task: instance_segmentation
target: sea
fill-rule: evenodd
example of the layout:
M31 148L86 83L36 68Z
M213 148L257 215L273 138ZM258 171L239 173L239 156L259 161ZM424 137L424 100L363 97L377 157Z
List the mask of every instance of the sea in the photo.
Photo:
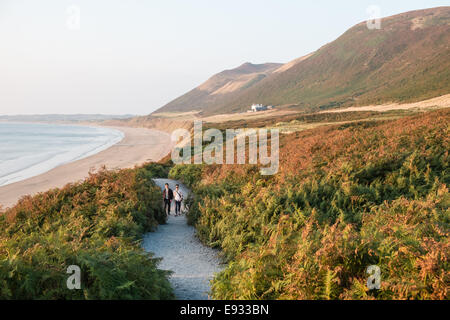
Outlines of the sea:
M108 148L122 140L125 135L120 131L115 129L75 125L0 122L0 187L44 173L58 166L88 157Z

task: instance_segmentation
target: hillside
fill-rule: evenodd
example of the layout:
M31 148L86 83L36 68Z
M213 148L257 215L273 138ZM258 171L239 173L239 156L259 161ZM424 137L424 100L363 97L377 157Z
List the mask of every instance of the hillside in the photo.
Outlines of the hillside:
M201 85L164 106L154 113L200 110L206 110L220 104L226 103L238 93L250 88L265 78L275 70L282 66L282 64L273 63L259 64L245 63L237 68L221 72L213 76Z
M264 73L253 72L253 80L248 80L236 90L226 90L251 75L242 71L233 83L227 84L229 70L215 76L204 84L160 109L156 112L202 110L204 114L216 114L243 111L252 103L261 103L275 105L294 105L303 109L315 110L343 106L357 106L395 102L414 102L450 93L450 7L435 8L404 13L382 19L381 30L369 30L364 22L354 26L337 39L309 55L295 60L271 72L269 67Z
M325 126L280 136L280 172L272 176L261 176L258 167L249 165L178 165L171 169L169 176L183 181L191 186L194 194L188 215L189 222L196 226L198 237L206 244L220 249L228 264L226 269L216 275L212 283L212 298L217 299L293 300L316 299L419 299L448 299L449 251L449 229L448 224L450 171L449 166L449 130L450 108L421 113L399 119L379 121L363 121ZM382 278L379 290L368 290L366 268L376 264L380 269Z

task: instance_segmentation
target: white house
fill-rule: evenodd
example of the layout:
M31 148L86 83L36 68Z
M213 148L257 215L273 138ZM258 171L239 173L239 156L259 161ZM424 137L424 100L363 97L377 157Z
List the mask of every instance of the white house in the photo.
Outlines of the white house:
M253 104L251 107L251 111L253 112L264 111L268 109L267 106L265 106L261 104Z

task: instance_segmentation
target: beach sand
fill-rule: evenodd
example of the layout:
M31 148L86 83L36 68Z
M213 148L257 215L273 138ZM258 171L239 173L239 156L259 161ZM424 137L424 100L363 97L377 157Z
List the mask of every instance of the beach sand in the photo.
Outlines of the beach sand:
M82 180L87 177L90 170L97 170L104 166L109 169L115 169L130 168L151 161L158 161L169 153L173 145L168 133L150 129L123 127L109 127L123 132L125 136L123 140L117 144L99 153L83 159L57 167L47 172L31 178L8 185L0 187L0 205L3 209L13 206L23 195L31 195L68 184Z

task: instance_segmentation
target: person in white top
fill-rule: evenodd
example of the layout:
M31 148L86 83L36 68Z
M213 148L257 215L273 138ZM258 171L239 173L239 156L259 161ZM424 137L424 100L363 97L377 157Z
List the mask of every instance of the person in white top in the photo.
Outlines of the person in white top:
M181 204L183 200L183 195L180 190L179 187L179 185L177 184L174 192L175 208L175 216L177 216L181 214Z

